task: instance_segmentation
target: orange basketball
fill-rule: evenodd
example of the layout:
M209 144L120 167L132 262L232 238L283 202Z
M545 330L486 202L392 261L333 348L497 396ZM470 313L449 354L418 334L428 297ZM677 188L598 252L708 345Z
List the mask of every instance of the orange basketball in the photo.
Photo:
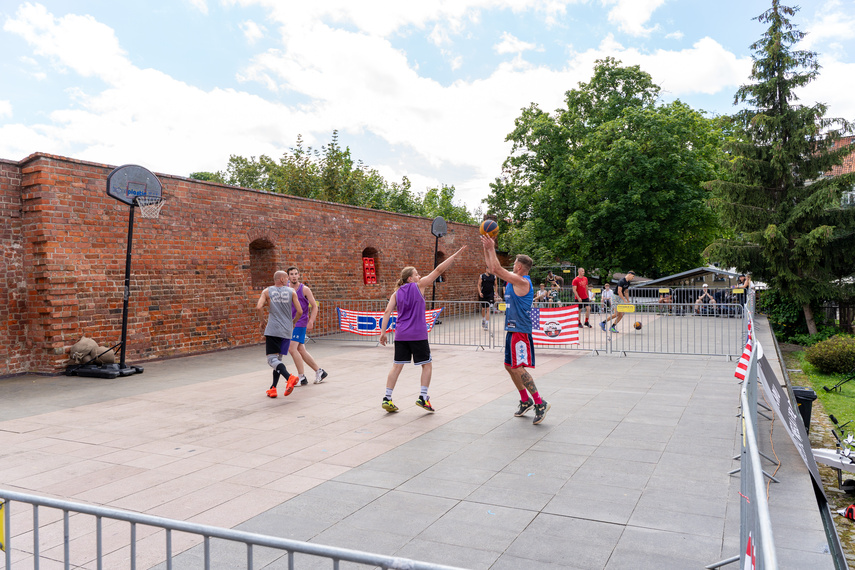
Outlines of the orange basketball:
M638 321L636 321L633 326L636 330L640 330L642 327L642 323Z
M495 239L499 232L498 224L493 220L487 219L482 222L480 226L479 230L482 235L488 236Z

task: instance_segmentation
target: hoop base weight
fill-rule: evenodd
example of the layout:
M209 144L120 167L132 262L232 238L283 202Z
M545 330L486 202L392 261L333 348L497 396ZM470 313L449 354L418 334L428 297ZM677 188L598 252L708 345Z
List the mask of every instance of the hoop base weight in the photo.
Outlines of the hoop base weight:
M110 379L143 373L144 368L139 366L127 366L123 368L118 364L111 364L99 365L88 364L75 367L69 367L64 374L71 376L89 377Z

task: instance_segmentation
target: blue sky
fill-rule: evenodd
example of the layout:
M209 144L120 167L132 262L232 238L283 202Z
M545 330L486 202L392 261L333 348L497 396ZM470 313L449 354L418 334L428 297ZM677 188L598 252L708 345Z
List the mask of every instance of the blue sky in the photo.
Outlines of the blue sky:
M608 56L643 67L663 89L663 101L678 99L711 113L731 114L734 91L749 80L752 44L765 30L754 18L770 7L771 0L426 0L411 1L315 0L301 3L281 0L150 0L134 3L100 0L25 2L2 0L0 14L0 158L19 160L37 151L116 165L135 162L157 172L186 176L193 171L225 169L229 155L280 157L301 135L308 146L321 147L338 129L341 144L392 182L408 176L417 192L443 184L456 186L456 199L472 210L481 204L510 149L504 141L521 109L534 102L547 111L560 107L565 92L590 79L595 60ZM820 53L821 77L801 93L804 103L827 102L830 115L855 120L855 0L806 0L793 22L809 35L800 47Z

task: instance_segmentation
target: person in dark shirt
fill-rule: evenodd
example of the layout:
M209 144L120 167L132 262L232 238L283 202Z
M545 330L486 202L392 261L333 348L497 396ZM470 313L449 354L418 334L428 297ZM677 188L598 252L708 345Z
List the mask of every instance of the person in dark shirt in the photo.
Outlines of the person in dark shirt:
M618 281L617 289L618 303L622 302L627 304L631 303L628 296L628 290L631 282L635 276L634 271L629 271L625 276ZM606 331L607 321L614 319L609 331L613 333L620 333L615 326L623 319L623 313L618 311L600 323L601 329Z
M478 286L478 299L481 304L482 320L481 325L485 330L489 328L490 312L495 296L495 288L496 276L491 273L488 267L486 272L479 275Z

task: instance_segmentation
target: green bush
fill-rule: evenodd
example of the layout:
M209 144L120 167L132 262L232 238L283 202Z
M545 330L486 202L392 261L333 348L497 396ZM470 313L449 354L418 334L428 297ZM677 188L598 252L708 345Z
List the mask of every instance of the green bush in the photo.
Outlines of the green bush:
M846 373L855 368L855 337L847 335L837 335L806 349L806 358L811 364L824 373Z
M795 334L790 337L790 342L804 346L811 346L816 344L819 342L827 340L840 332L836 327L826 325L818 326L818 331L815 335L803 334Z

